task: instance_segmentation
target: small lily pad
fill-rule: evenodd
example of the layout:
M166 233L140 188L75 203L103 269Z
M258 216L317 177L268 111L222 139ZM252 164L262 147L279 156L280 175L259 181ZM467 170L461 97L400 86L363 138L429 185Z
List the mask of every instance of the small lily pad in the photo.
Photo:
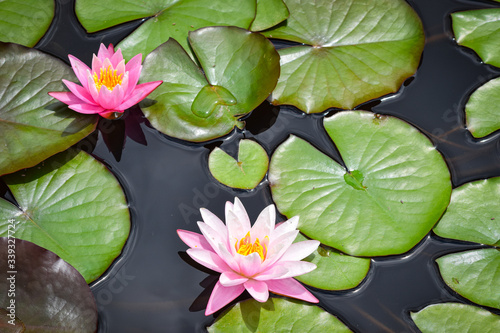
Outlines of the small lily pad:
M370 259L354 257L343 254L333 249L320 245L317 250L303 260L316 264L317 268L311 272L294 277L302 283L321 289L328 290L344 290L354 288L360 284L366 276L370 267ZM294 242L303 241L307 239L304 235L299 234Z
M437 259L441 275L448 286L464 297L478 304L493 307L500 309L500 252L496 249L480 249L446 255Z
M218 181L227 186L235 188L246 189L252 189L256 187L264 177L267 172L269 161L267 153L258 143L252 140L240 140L239 145L238 160L236 160L221 149L217 147L210 153L208 162L210 172Z
M269 177L273 199L281 213L289 217L300 215L299 229L307 236L349 254L359 256L377 256L403 253L409 250L426 235L441 216L450 201L451 187L450 175L445 161L429 139L412 126L394 117L376 115L363 111L348 111L338 113L324 120L325 129L336 145L347 169L324 154L305 141L293 135L277 148L271 159Z
M481 58L486 63L500 68L500 45L498 42L500 39L500 8L492 8L490 9L484 9L458 12L451 14L453 30L456 40L458 44L473 49Z
M475 138L480 138L490 134L500 129L500 78L496 78L484 84L472 93L465 107L467 129L468 129Z
M51 91L61 91L63 85L60 79L77 80L71 68L61 61L42 52L13 44L0 43L0 106L0 175L13 172L24 168L33 166L53 155L68 148L87 136L95 129L98 117L93 115L83 115L68 109L66 105L54 99L47 94Z
M17 206L0 197L0 236L4 237L8 235L8 220L14 220L16 225L16 238L27 240L54 252L78 270L89 283L100 276L120 253L128 237L130 228L130 218L125 196L116 178L99 162L86 153L69 150L54 156L35 167L4 176L3 179L10 189L18 205Z
M243 29L234 27L208 27L192 32L189 37L190 44L202 68L199 68L176 41L171 39L148 55L144 62L141 83L161 79L164 83L149 95L150 102L141 103L141 108L153 126L167 135L181 139L198 142L206 141L228 134L236 127L241 128L245 125L239 119L250 112L264 101L275 87L279 76L279 56L271 43L259 33L253 33Z
M449 206L439 222L433 229L436 234L442 237L491 245L500 246L500 205L498 199L500 196L500 177L477 181L465 184L453 190Z
M85 333L97 331L97 308L92 292L82 276L76 269L53 253L30 242L12 238L0 237L0 268L2 275L0 282L0 327L1 332L36 332L40 333L59 332L78 332ZM8 261L9 249L15 253L13 261ZM17 233L16 228L9 228L13 236ZM14 292L7 292L10 288ZM12 312L10 308L15 308Z
M55 5L55 0L2 0L0 8L0 41L5 42L10 42L32 47L38 42L47 31L54 17Z
M486 310L470 305L455 303L445 303L441 304L435 304L428 306L420 311L415 313L411 313L412 318L422 333L474 333L478 332L485 333L495 333L500 331L500 316L494 314Z
M277 86L272 95L272 104L291 104L308 113L321 112L330 107L351 108L364 102L398 90L403 81L416 71L424 45L424 34L422 24L418 16L405 0L321 0L312 2L307 0L284 0L291 14L285 22L264 32L267 37L287 40L305 44L278 50L281 57L281 75Z
M316 306L301 301L276 298L270 298L266 303L260 303L252 299L238 303L218 317L214 324L208 328L208 332L212 333L221 332L232 332L236 333L251 332L283 332L302 333L325 332L352 332L340 320Z

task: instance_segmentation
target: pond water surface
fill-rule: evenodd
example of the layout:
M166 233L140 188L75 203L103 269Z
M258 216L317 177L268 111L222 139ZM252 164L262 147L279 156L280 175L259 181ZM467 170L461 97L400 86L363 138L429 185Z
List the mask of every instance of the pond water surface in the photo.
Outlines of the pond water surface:
M229 151L235 152L237 142L242 138L255 138L270 154L291 132L308 140L324 152L337 159L338 155L321 125L323 115L305 115L293 107L274 107L266 102L247 118L247 129L210 143L192 144L169 138L151 127L139 109L132 110L121 119L113 122L101 121L98 132L77 145L105 163L120 181L128 198L132 215L132 232L123 254L102 277L91 285L99 310L99 332L203 332L214 320L213 316L205 317L203 312L210 290L199 285L208 276L205 272L194 268L184 252L187 248L176 235L177 228L198 231L196 221L202 219L197 209L203 205L223 219L225 201L240 197L253 221L265 206L272 203L269 187L266 180L251 192L231 189L219 184L209 175L207 161L210 150L221 144ZM474 140L464 127L463 108L470 93L489 79L500 75L500 70L480 63L479 58L470 51L456 45L452 38L450 13L460 10L492 7L496 4L486 1L410 0L410 4L422 19L426 34L426 43L421 64L414 78L410 78L398 93L368 103L358 108L396 116L413 124L430 138L445 157L451 171L454 186L478 179L500 176L500 157L499 132L483 140ZM451 301L470 303L446 287L440 278L434 259L447 253L478 247L478 245L448 241L431 234L408 253L400 256L373 259L369 274L360 286L350 291L332 292L310 289L320 301L319 306L337 316L355 332L419 332L408 314L432 303ZM116 44L142 22L135 21L95 34L86 34L75 18L73 0L58 0L55 21L49 32L36 47L68 62L67 53L72 54L88 63L101 42Z

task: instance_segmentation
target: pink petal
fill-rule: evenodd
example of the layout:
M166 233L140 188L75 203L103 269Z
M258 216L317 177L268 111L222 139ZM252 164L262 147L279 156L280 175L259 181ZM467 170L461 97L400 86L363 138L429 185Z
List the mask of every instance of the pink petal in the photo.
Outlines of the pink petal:
M279 224L273 231L270 237L271 239L275 239L286 233L297 229L299 218L298 216L295 216L290 219L286 221Z
M104 61L104 59L112 57L114 53L114 49L112 44L109 44L108 48L107 49L103 43L101 43L100 46L97 57L98 56L101 60L103 63Z
M203 235L193 232L185 230L178 229L177 231L178 235L183 242L191 248L199 248L215 252L214 251Z
M118 109L123 110L127 109L136 104L142 100L161 84L164 82L162 81L154 81L152 82L144 83L136 86L132 92L118 108Z
M135 56L126 64L126 68L125 71L129 73L129 84L130 84L129 88L126 92L126 96L133 91L134 87L136 86L139 79L142 68L141 62L142 58L142 54L139 54Z
M235 199L233 211L243 225L243 227L249 230L251 229L251 225L249 217L242 203L239 199L240 198L235 197Z
M198 222L198 225L203 235L217 255L223 260L234 270L239 272L239 267L235 259L232 255L228 250L226 246L227 242L223 239L221 237L215 230L205 223L201 222Z
M220 309L232 301L240 295L246 289L242 284L230 287L225 287L218 281L213 290L209 300L207 306L205 313L206 316L212 314Z
M250 294L253 298L260 302L265 302L268 300L269 294L268 286L267 286L266 282L260 281L258 281L250 279L243 284L245 288Z
M124 60L122 54L120 47L110 58L111 63L113 67L113 68L117 69L118 68L120 63L125 61ZM119 73L120 75L120 72Z
M99 59L94 53L92 61L92 73L97 73L98 77L100 74L100 69L101 69L103 65L101 59Z
M237 217L232 210L226 210L226 223L228 235L228 240L231 244L235 244L236 242L241 240L250 230L250 228L246 228L240 221ZM231 250L234 256L236 253L236 249L232 245ZM233 249L234 248L234 252Z
M280 261L274 265L275 269L278 270L280 269L278 267L286 269L286 273L278 276L277 274L272 280L289 278L305 274L310 272L315 269L316 269L316 265L312 263L304 261ZM284 270L279 270L282 271Z
M121 109L117 106L119 106L123 100L124 92L120 85L116 85L112 90L107 89L105 86L101 86L101 89L99 90L97 102L104 108L110 110L117 109Z
M315 251L319 247L320 242L316 240L307 240L296 243L293 243L286 251L280 259L280 261L297 261L301 260L305 258Z
M270 291L274 293L279 295L286 296L298 299L313 303L319 303L318 299L311 294L308 290L297 281L292 278L287 278L289 279L273 280L266 281L268 287Z
M110 68L108 67L112 67L112 66L111 62L109 58L105 58L103 61L103 63L102 67L105 69Z
M266 268L278 261L291 245L295 239L299 232L298 230L293 230L282 235L276 239L271 238L268 250L266 259L264 263Z
M81 86L73 82L63 79L62 81L73 94L84 102L89 104L93 104L96 105L96 104L93 99L89 92L84 88Z
M87 85L87 89L95 102L99 103L99 91L98 91L94 80L89 70L87 73L87 80L88 84Z
M200 264L208 268L220 273L231 270L229 266L215 253L211 251L202 249L198 249L190 248L186 252L191 258Z
M105 110L101 106L83 103L80 104L74 104L68 105L69 108L77 112L84 114L101 114L101 112Z
M207 209L205 208L200 208L200 212L203 220L205 223L211 227L221 235L227 238L227 228L225 224L214 214Z
M123 59L122 61L116 64L116 67L114 64L113 67L115 71L116 69L116 73L118 76L125 73L125 62ZM111 63L113 64L113 62Z
M82 84L83 88L87 89L88 82L87 77L87 73L91 72L90 71L90 68L85 64L77 58L71 55L68 55L70 62L74 72L81 84Z
M260 273L254 277L252 277L256 280L263 281L275 279L278 279L284 276L288 273L288 269L286 268L287 267L274 265Z
M120 85L122 88L124 92L124 96L123 100L125 100L127 95L127 91L129 90L129 73L127 72L125 72L122 78L122 83Z
M238 253L236 257L239 265L239 273L246 277L250 278L257 274L261 271L262 261L258 253L255 252L245 256L239 254Z
M266 236L270 236L273 229L274 229L275 225L276 214L274 205L270 205L264 209L259 215L250 232L253 240L254 239L258 238L262 241Z
M219 279L220 282L223 286L228 287L242 284L248 280L249 279L231 271L227 271L222 273Z
M62 102L68 105L78 103L82 103L83 101L74 94L71 92L49 92L48 94L52 97L57 99Z

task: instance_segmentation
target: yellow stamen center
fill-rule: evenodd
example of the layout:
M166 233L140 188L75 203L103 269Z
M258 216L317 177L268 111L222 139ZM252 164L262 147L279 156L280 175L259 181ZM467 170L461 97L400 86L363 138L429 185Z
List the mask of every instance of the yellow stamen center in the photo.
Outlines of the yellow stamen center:
M258 237L253 244L251 241L250 232L248 232L245 237L235 243L235 248L238 253L245 256L255 252L258 253L262 261L266 260L265 259L267 254L267 250L268 236L265 237L265 240L263 246L260 242Z
M112 70L112 66L108 66L107 70L102 68L101 67L99 77L96 72L95 74L94 72L93 78L96 85L97 90L99 91L102 85L103 86L104 85L108 90L112 91L115 86L122 83L122 78L123 74L117 75L117 70Z

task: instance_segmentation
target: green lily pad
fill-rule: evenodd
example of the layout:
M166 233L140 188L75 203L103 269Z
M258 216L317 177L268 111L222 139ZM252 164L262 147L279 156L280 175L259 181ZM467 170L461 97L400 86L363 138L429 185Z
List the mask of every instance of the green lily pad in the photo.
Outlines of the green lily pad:
M244 28L249 28L256 15L256 0L241 0L237 1L225 0L208 1L202 0L164 0L142 1L108 0L104 2L100 0L76 0L76 12L79 19L88 32L92 32L110 27L120 23L140 18L150 18L117 45L122 51L125 58L129 59L140 53L145 56L172 37L186 49L190 53L187 39L189 31L193 31L200 28L210 26L236 26Z
M399 254L408 251L424 237L438 220L449 203L451 191L450 175L446 163L429 139L412 126L394 117L376 115L363 111L345 111L324 120L325 129L339 150L347 169L340 165L305 141L293 135L277 148L270 162L269 178L273 199L281 213L289 217L300 215L299 229L307 236L351 255L364 256L377 256Z
M316 264L317 268L311 272L295 277L298 281L317 288L327 290L344 290L354 288L360 284L366 276L370 267L370 259L354 257L343 254L333 249L320 245L317 250L303 260ZM304 241L306 239L300 232L294 242Z
M67 108L65 104L59 102L48 95L49 91L63 91L62 78L72 81L77 80L71 68L58 59L33 49L29 49L15 44L0 43L0 97L0 142L0 175L17 171L23 168L34 166L49 157L68 148L88 135L95 129L99 117L79 114Z
M53 157L32 168L20 171L3 177L19 206L14 205L4 199L0 199L0 236L5 237L8 233L8 221L13 219L17 225L15 237L32 242L54 252L78 270L89 283L100 276L120 253L128 237L130 228L130 218L125 196L115 177L99 162L86 153L69 150Z
M246 189L252 189L257 186L267 173L269 161L267 153L258 143L252 140L241 140L239 143L238 162L236 160L221 149L217 147L210 153L208 163L210 172L218 181L227 186L235 188Z
M54 17L55 5L55 0L2 0L0 8L0 41L5 42L10 42L24 45L29 47L33 47L47 31Z
M478 332L485 333L495 333L500 331L500 316L494 314L486 310L470 305L455 303L445 303L441 304L433 304L416 313L411 313L412 318L422 333L474 333Z
M221 332L232 332L236 333L251 332L290 332L294 333L323 332L351 332L340 320L316 306L301 301L276 298L270 298L266 303L260 303L252 299L238 303L218 317L214 324L208 327L208 332L212 333Z
M277 104L291 104L308 113L321 112L330 107L351 108L364 102L398 90L406 78L414 74L419 63L424 44L424 34L422 24L418 16L404 0L322 0L313 2L306 0L284 0L291 14L284 23L264 32L265 36L302 43L308 45L291 47L279 50L281 58L281 75L277 86L272 95L272 103Z
M289 14L288 8L282 0L257 0L257 7L256 16L254 20L251 25L249 30L254 31L260 31L265 30L274 26L288 18Z
M466 124L468 129L474 137L478 138L483 137L492 133L500 128L500 78L491 80L473 92L468 101L465 107L466 117Z
M237 27L208 27L190 33L190 44L201 66L201 69L196 65L178 43L173 38L149 54L145 60L141 78L141 83L160 79L165 82L148 96L151 101L141 103L142 110L153 126L167 135L185 140L200 142L210 140L228 134L235 127L242 128L245 124L238 119L250 112L264 101L275 87L279 76L279 56L271 43L259 33L253 33ZM203 113L200 104L215 109ZM214 93L206 92L214 88Z
M439 222L433 229L436 234L442 237L455 239L497 246L500 245L500 206L498 200L500 196L500 177L483 180L468 183L457 188L452 191L451 200L449 206Z
M500 251L496 249L479 249L446 255L437 259L441 275L448 286L464 297L478 304L498 308L500 309Z
M4 259L0 260L0 269L2 273L2 279L0 279L0 289L4 292L0 293L0 331L5 333L16 332L34 332L41 333L64 332L97 332L97 308L92 292L82 276L76 269L53 253L30 242L6 237L0 237L0 256ZM15 252L15 260L8 263L9 248ZM13 281L15 288L13 294L9 295L8 291ZM11 312L11 300L15 301L15 314ZM17 232L15 228L10 228L11 234L15 235Z
M453 31L458 44L473 49L481 58L486 63L500 68L500 45L497 40L500 40L500 8L493 8L489 9L483 9L459 12L451 14Z

